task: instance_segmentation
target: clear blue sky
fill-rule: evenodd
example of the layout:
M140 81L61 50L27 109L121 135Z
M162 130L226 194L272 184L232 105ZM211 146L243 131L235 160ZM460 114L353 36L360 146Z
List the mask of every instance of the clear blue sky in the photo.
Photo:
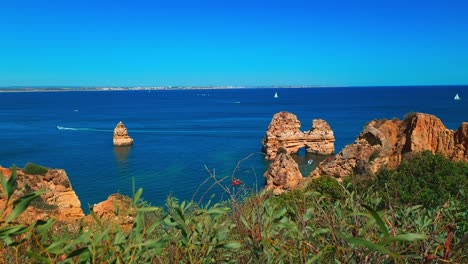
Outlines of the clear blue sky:
M129 1L69 0L2 0L0 4L0 86L61 85L80 86L235 85L403 85L436 84L468 84L468 0L440 0L346 1L326 0L318 1L198 0L191 1L175 0L133 0Z

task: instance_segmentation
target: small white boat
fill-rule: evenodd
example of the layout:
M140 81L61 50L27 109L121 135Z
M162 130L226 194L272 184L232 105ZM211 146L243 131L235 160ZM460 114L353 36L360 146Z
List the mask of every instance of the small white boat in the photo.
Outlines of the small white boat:
M459 93L457 93L454 98L454 100L461 100L461 99L458 94Z
M274 97L274 98L278 98L278 95L276 91Z
M311 158L310 160L308 160L307 164L310 165L314 162L313 161Z

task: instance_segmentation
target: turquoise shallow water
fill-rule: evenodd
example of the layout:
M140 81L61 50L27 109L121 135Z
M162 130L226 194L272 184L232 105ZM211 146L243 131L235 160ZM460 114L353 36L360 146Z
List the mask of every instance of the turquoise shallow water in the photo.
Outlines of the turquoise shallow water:
M448 128L456 129L462 121L468 121L468 87L440 87L391 87L283 89L188 90L166 91L66 92L0 93L0 164L4 166L15 164L22 166L29 161L50 167L66 169L73 186L84 207L106 199L109 194L117 192L131 194L133 177L137 187L144 187L143 197L155 205L162 205L167 195L171 194L181 199L190 199L200 185L208 176L204 165L221 177L231 175L238 161L251 154L250 158L242 162L235 175L248 186L264 186L263 173L267 166L260 152L262 138L273 115L280 111L289 111L297 115L302 123L302 130L309 130L313 118L324 118L334 130L337 150L352 142L367 122L375 118L402 118L405 113L415 111L430 113L439 117ZM123 120L136 144L130 148L113 148L112 143L113 129L118 122ZM296 156L304 172L311 169L306 162L310 157ZM223 194L215 188L207 193L215 192L218 199ZM456 92L462 97L460 101L452 100ZM205 192L209 186L202 186L199 193ZM279 99L272 98L275 92L279 93Z

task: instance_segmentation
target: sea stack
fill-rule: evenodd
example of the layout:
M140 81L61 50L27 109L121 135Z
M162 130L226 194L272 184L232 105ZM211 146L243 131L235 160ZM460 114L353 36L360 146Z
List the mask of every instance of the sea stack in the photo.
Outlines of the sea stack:
M335 140L333 132L327 122L321 119L314 119L312 123L312 128L308 131L303 132L300 130L301 124L296 115L283 111L274 115L262 142L266 160L274 160L280 147L285 148L288 154L292 153L296 153L304 146L307 152L322 155L330 155L334 153L334 142Z
M113 145L116 146L129 146L133 144L133 140L128 134L127 128L124 125L121 121L116 125L116 126L114 130L113 141Z
M280 147L277 152L276 156L274 160L270 165L264 175L266 182L266 189L272 191L274 195L278 195L286 191L295 189L302 186L306 179L302 175L299 169L298 165L294 160L288 153L286 149L282 147Z

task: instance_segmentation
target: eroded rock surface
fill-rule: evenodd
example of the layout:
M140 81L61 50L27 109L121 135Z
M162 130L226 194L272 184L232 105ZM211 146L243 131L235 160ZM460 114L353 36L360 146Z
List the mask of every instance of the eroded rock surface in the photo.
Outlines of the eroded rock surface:
M29 193L42 189L47 190L44 194L32 201L30 205L27 209L16 221L23 223L31 223L37 220L42 219L55 218L60 221L71 221L85 217L79 199L73 189L65 171L60 169L50 169L43 175L30 175L25 173L21 170L17 168L17 177L16 186L12 199L13 201ZM4 207L6 201L4 197L0 197L0 207ZM11 169L4 169L2 171L9 171L7 178L11 175ZM6 211L11 211L11 205Z
M86 224L94 223L94 219L90 216L85 216L81 207L81 203L73 189L65 171L61 169L50 169L43 175L29 175L19 168L15 170L17 174L16 185L12 198L6 210L8 216L12 210L12 202L21 197L37 190L45 189L45 193L32 201L29 207L15 221L19 223L30 224L37 220L45 220L53 218L61 222L65 222L76 228L80 225L74 225L83 219ZM136 215L135 209L132 205L132 199L126 196L119 194L112 194L104 201L95 205L92 209L99 218L105 223L114 224L118 224L126 230L131 229ZM12 169L8 168L4 168L0 166L0 170L7 180L11 177ZM6 198L2 196L0 199L0 208L5 208Z
M327 122L321 119L314 119L312 123L312 128L308 131L303 132L300 130L301 124L296 115L288 112L280 112L275 114L269 126L262 142L263 146L263 150L266 154L265 158L271 160L275 158L278 150L281 147L285 148L288 153L297 153L301 148L305 147L307 152L323 155L329 155L334 153L334 142L335 140L333 132Z
M294 189L301 186L305 182L305 178L301 174L298 165L291 156L290 156L285 148L280 148L277 153L276 157L267 170L264 175L266 182L266 189L272 191L276 195L280 194L286 191Z
M340 178L364 171L374 173L384 166L391 168L397 167L401 162L403 155L407 153L420 152L428 150L434 153L438 153L452 160L468 162L468 122L462 123L456 132L445 127L439 118L432 115L420 113L416 113L411 115L403 120L394 119L392 120L376 120L369 122L353 144L348 145L339 153L335 156L325 160L320 163L316 170L311 173L311 177L326 176L324 175Z
M116 125L116 126L114 130L113 141L114 146L129 146L133 144L133 140L128 134L127 128L124 125L121 121Z
M119 194L112 194L104 201L94 205L92 209L95 214L103 221L107 223L116 223L121 225L124 230L131 228L135 219L136 212L132 206L132 200L130 197Z

